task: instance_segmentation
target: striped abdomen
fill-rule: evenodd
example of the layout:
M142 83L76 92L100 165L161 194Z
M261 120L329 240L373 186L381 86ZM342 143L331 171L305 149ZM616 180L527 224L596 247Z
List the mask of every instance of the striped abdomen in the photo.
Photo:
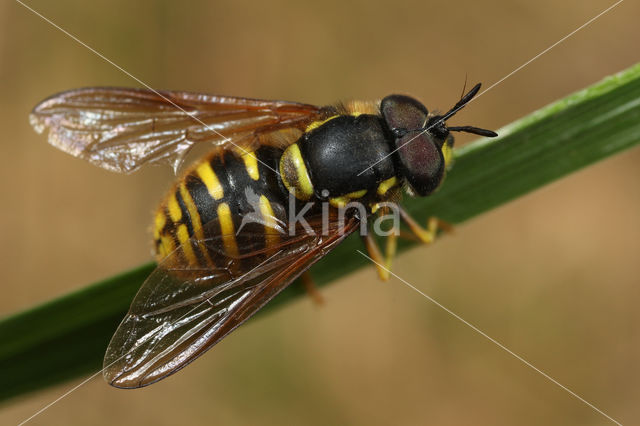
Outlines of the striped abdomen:
M287 192L280 184L276 172L282 151L276 148L265 146L255 151L238 154L228 151L214 152L192 167L169 193L156 213L154 231L156 253L158 262L180 246L188 264L207 266L219 264L223 258L242 256L245 252L268 248L278 243L279 234L273 228L274 216L284 221ZM186 244L193 237L201 241L214 236L216 243L198 244ZM243 232L236 235L241 226Z

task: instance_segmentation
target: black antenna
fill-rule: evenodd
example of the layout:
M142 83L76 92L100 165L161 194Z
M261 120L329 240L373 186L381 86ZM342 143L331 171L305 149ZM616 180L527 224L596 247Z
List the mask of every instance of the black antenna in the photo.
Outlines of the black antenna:
M455 113L461 109L474 98L481 88L481 83L478 83L465 95L445 114L439 119L443 122L452 117ZM447 127L447 130L451 131L464 132L487 137L495 137L499 135L491 130L470 126L459 126L455 127Z
M444 121L448 120L451 117L456 114L457 111L463 108L466 104L472 100L479 91L481 87L481 83L478 83L451 108L447 113L443 115L441 119Z
M489 130L476 127L472 126L460 126L458 127L446 127L450 131L465 132L487 137L495 137L499 135L496 132Z
M423 128L411 129L402 129L402 133L396 137L398 137L410 132L421 132L426 131L434 127L442 132L450 131L465 132L487 137L496 137L499 135L491 130L470 126L446 127L444 123L461 109L474 98L481 88L481 83L478 83L455 104L448 112L441 116L435 116L430 119Z

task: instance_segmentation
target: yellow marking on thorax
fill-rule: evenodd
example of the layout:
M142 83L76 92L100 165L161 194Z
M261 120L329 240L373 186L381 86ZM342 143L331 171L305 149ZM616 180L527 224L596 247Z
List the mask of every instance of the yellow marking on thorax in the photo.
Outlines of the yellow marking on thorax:
M344 195L339 197L334 197L329 199L329 204L337 208L342 208L346 206L351 200L360 198L364 196L367 192L367 190L359 190L361 191L356 191Z
M168 198L167 202L167 206L169 214L169 216L174 223L176 223L180 221L182 217L182 212L179 205L174 191L173 190Z
M381 196L384 196L387 192L388 190L397 185L398 181L396 177L394 176L382 182L378 185L377 194Z
M443 156L445 163L445 169L448 170L452 167L454 154L452 145L453 141L451 138L451 140L447 139L441 148Z
M231 257L238 257L239 253L235 236L235 231L229 206L225 203L221 203L217 209L218 218L220 225L223 242L227 255Z
M305 132L309 132L319 127L329 121L337 117L339 117L339 115L334 115L324 120L316 121L315 121L311 123L306 127Z
M219 200L223 198L224 194L223 189L216 174L215 173L208 162L204 162L197 167L196 172L199 177L207 188L209 193L215 200Z
M265 228L265 237L266 247L269 248L274 247L278 243L280 239L279 234L277 228L277 222L270 202L266 196L262 195L259 201L259 205L261 214L265 222L264 226Z
M181 248L187 260L190 265L196 265L198 262L192 246L189 240L190 238L188 232L187 226L184 224L180 224L176 230L176 235L178 239Z
M370 206L371 210L371 213L375 213L388 214L392 212L392 207L390 207L390 204L394 205L392 204L394 203L383 202L379 202L381 203L376 203Z
M294 143L287 148L282 155L279 164L279 170L282 181L286 188L297 198L304 201L309 200L313 194L313 187L298 144Z
M347 105L347 109L354 108L348 112L347 116L348 115L356 117L360 115L370 113L362 103L353 102ZM323 125L329 121L336 118L342 115L333 115L326 119L312 122L306 127L305 132L309 132ZM361 106L363 110L360 110Z
M253 180L258 180L259 178L258 160L254 152L246 152L242 154L242 159L248 174Z

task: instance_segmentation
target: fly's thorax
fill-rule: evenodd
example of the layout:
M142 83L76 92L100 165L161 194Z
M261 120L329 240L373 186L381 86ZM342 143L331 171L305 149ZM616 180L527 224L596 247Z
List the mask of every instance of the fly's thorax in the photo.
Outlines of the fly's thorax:
M336 116L310 126L299 140L285 150L280 160L280 172L283 185L298 199L304 201L328 201L333 207L342 207L352 201L367 203L386 200L390 189L400 185L396 172L393 160L390 137L379 116L371 114L347 114Z

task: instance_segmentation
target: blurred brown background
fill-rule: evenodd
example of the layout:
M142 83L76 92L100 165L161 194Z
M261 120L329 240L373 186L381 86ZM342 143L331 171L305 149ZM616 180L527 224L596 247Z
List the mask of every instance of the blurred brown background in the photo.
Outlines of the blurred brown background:
M34 424L256 424L477 425L606 424L606 419L397 281L381 284L370 267L324 289L327 304L320 309L304 299L242 328L183 372L142 391L123 391L110 388L98 377L33 420ZM154 88L168 88L326 104L342 99L375 99L394 91L413 94L432 108L447 108L458 99L465 79L490 85L612 4L608 1L494 0L487 1L245 2L62 1L31 0L28 4ZM433 247L415 249L396 260L395 272L619 421L631 424L640 420L639 314L640 192L640 151L634 150L602 162L459 227ZM134 81L14 1L0 3L0 145L2 198L0 259L4 278L0 314L10 314L149 260L150 254L149 224L152 210L173 179L169 169L154 168L126 177L107 172L55 150L31 130L26 119L31 108L45 96L70 88L95 85L139 86ZM628 0L480 98L454 121L495 129L544 105L637 62L640 6ZM12 424L23 420L73 386L69 383L0 405L0 424Z

